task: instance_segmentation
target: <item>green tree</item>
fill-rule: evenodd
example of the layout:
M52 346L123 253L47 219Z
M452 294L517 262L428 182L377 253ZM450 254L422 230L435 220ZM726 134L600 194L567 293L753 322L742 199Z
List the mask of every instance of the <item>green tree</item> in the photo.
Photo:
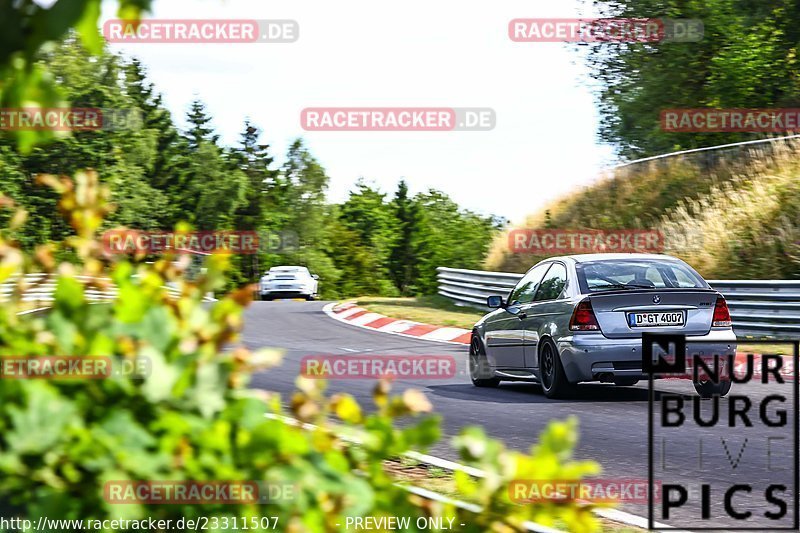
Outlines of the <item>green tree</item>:
M233 156L239 169L243 172L247 179L244 200L236 210L234 216L236 229L253 231L261 230L260 238L268 238L269 234L277 234L279 229L269 220L268 211L267 181L273 184L277 171L270 169L273 159L269 152L269 145L259 143L261 131L247 119L245 122L240 144L233 152ZM259 276L260 265L266 258L266 250L258 254L245 257L240 257L235 260L243 274L244 278L250 281L256 281ZM263 251L270 241L260 242L260 246Z
M53 214L57 200L52 191L36 185L32 177L41 173L73 173L83 168L94 168L103 172L104 182L114 184L113 198L118 207L108 219L109 224L137 225L142 228L159 228L166 220L166 214L170 211L167 196L150 185L148 172L157 153L154 143L156 131L135 120L128 123L128 129L108 129L76 132L70 136L57 138L46 146L35 147L23 154L14 154L16 141L10 138L0 139L0 145L7 147L0 155L8 168L15 167L15 172L6 174L9 178L0 184L0 190L13 198L28 210L29 223L20 229L20 238L28 247L47 241L60 241L71 234L71 230ZM112 109L130 113L132 118L136 118L140 110L135 99L122 90L120 83L122 67L118 58L105 53L93 58L75 38L67 38L57 47L44 53L39 61L64 83L61 91L75 106ZM22 179L21 183L13 183L17 179Z
M164 106L162 96L156 92L153 84L147 80L145 67L135 57L125 65L125 81L124 90L143 114L143 127L152 136L150 142L154 143L154 153L146 168L146 176L149 184L165 194L179 195L184 182L188 164L187 158L188 142L182 137L169 112ZM154 213L164 228L174 227L181 219L181 214L171 202L163 212Z
M222 157L222 152L215 144L201 142L189 165L189 184L183 198L193 198L195 202L193 215L190 220L199 230L221 230L234 229L236 225L235 214L246 202L248 184L246 175L241 171L232 167L229 161Z
M426 252L418 255L417 261L419 272L416 282L418 292L425 294L434 294L438 291L437 267L446 266L457 268L480 269L492 239L499 228L501 221L465 210L461 210L457 204L444 193L434 190L414 196L414 201L420 214L420 219L413 246Z
M418 206L408 195L408 186L405 180L400 180L391 205L397 224L397 237L391 249L389 260L389 269L392 279L402 295L406 296L413 292L413 282L418 273L417 263L418 257L418 251L414 245L415 234L418 230L419 219Z
M220 137L214 131L210 124L212 120L211 116L207 112L204 104L198 98L191 102L189 110L186 117L189 127L186 137L192 150L198 150L201 144L205 142L216 145Z
M253 230L264 226L266 222L267 208L265 191L268 181L273 182L277 171L270 169L273 159L269 152L269 144L259 144L261 131L248 120L246 120L239 147L234 150L234 155L238 168L247 176L247 189L244 203L236 212L236 228Z
M358 245L368 250L372 258L373 270L369 278L372 289L368 292L383 295L394 295L397 291L390 279L389 270L390 254L396 240L397 223L390 205L386 200L385 195L365 182L363 179L359 179L349 197L339 208L339 219L346 228L352 231L357 240Z
M329 181L326 171L306 148L301 139L296 139L289 147L279 178L273 185L278 189L280 201L287 214L289 228L298 232L303 242L312 243L316 242L316 236L320 231L325 214L325 196Z
M748 133L691 133L663 132L660 122L660 110L675 108L734 108L797 107L800 102L800 66L797 52L800 35L796 22L800 16L800 6L793 0L750 1L746 0L595 0L595 4L605 15L630 18L690 18L703 20L705 34L701 42L631 43L599 43L588 45L587 58L592 69L592 77L599 81L598 100L601 115L599 136L603 140L617 146L621 155L634 158L672 151L752 139L763 135Z
M324 299L339 295L335 285L342 275L331 256L336 254L331 238L335 216L334 211L326 202L326 193L329 181L326 171L304 145L302 139L295 139L287 150L286 159L279 173L268 178L266 184L270 223L281 230L291 232L296 235L299 246L295 249L269 255L269 266L276 264L297 264L305 266L322 278L320 288Z
M103 42L98 27L101 10L101 0L58 0L47 6L42 6L32 0L0 1L0 108L18 108L24 106L39 105L43 107L67 106L67 100L57 76L53 75L46 64L37 61L38 55L48 44L58 41L74 31L85 48L94 55L102 54ZM3 136L13 139L21 151L27 153L37 144L66 136L67 132L60 132L48 129L3 132ZM149 11L152 0L118 0L118 17L128 20L138 20L142 12Z

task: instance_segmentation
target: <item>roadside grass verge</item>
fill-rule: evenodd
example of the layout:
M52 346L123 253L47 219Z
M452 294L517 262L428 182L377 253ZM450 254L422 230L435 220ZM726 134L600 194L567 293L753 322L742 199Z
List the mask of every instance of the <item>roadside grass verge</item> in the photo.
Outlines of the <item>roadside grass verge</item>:
M714 156L716 163L709 167L704 161L706 154L683 156L629 166L606 173L594 183L578 191L574 191L531 214L520 227L540 229L658 229L664 236L664 253L683 259L707 279L800 279L800 219L795 215L800 207L800 141L796 140L776 141L767 147L749 149L735 154L722 152ZM487 271L522 272L546 256L514 253L509 246L507 230L496 237L485 262Z
M354 300L356 304L370 311L398 319L407 320L435 325L455 327L471 329L478 320L490 310L483 311L474 308L457 306L446 298L438 295L409 298L361 297Z
M793 344L784 344L777 342L774 344L748 344L746 341L737 343L737 352L746 353L761 354L766 353L780 355L793 355Z

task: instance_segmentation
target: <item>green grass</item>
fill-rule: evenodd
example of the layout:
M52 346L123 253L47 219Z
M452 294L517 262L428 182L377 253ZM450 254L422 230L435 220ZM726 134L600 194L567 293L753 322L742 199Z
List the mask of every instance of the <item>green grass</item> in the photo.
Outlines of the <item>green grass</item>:
M746 341L737 344L737 352L746 353L762 354L764 353L786 355L793 355L793 346L790 344L783 344L779 342L767 344L747 344Z
M714 166L707 169L702 154L671 158L662 161L632 165L605 174L602 179L556 200L529 216L520 228L658 229L664 235L663 251L686 261L707 279L800 279L800 219L795 215L800 207L800 140L775 142L771 149L745 156L722 154ZM486 270L523 272L544 257L513 252L509 247L507 230L496 237L485 262Z
M356 299L356 304L368 310L394 318L442 326L447 326L471 329L477 321L488 312L488 307L485 312L478 309L457 306L446 298L437 295L409 298L363 297Z

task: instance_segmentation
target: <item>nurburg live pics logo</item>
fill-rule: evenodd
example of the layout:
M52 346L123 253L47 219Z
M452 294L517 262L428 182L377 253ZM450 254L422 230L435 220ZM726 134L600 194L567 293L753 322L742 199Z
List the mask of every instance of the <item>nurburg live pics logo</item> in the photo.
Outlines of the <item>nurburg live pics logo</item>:
M797 370L800 341L745 341L764 353L758 359L748 352L746 366L736 365L735 341L687 341L685 335L656 334L644 333L642 340L642 369L649 377L648 444L648 529L655 530L682 528L693 530L759 531L798 531L800 465L798 461L798 389L800 381L796 376L789 382L781 372L782 367L792 363ZM688 372L692 379L719 384L731 380L730 394L722 398L717 395L705 399L700 396L658 391L655 403L654 377L687 376L687 356L690 364ZM793 346L793 356L769 354L778 344ZM656 480L660 485L661 498L658 507L652 497ZM658 477L654 471L654 446L658 445ZM725 355L718 355L722 345L729 345Z

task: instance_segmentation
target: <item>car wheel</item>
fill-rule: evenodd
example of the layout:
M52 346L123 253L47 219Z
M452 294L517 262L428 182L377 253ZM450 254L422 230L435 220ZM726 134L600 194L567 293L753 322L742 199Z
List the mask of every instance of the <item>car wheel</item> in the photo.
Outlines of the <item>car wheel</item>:
M477 387L497 387L501 381L495 375L488 362L485 350L479 336L473 334L470 345L468 365L468 370L472 384Z
M574 391L576 385L569 382L564 371L560 358L555 345L551 341L547 340L541 344L539 359L539 371L541 384L546 397L551 398L559 398L567 396Z
M316 299L316 296L314 295L308 295L305 297L306 301L312 301Z
M639 381L639 379L637 378L633 378L629 377L627 378L617 378L614 380L614 384L618 386L632 386L636 385Z
M727 395L731 389L732 383L729 379L718 383L714 383L710 381L702 382L695 382L694 385L696 392L703 398L711 398L715 396L723 397Z
M273 297L268 295L262 295L261 298L262 301L272 301L273 299Z

